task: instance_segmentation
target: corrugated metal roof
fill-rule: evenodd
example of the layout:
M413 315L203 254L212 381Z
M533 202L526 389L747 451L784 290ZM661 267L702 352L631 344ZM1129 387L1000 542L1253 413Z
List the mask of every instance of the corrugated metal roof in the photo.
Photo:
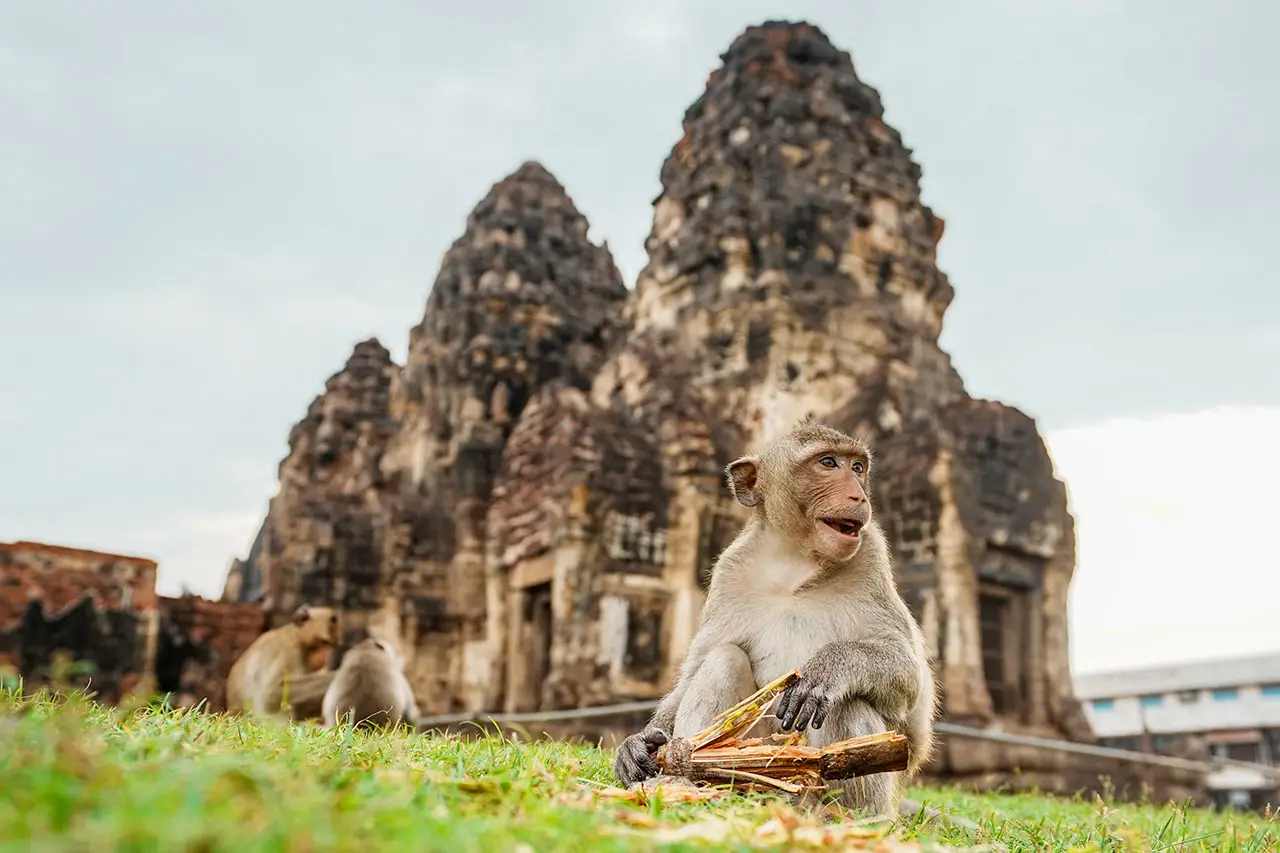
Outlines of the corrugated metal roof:
M1209 659L1168 665L1082 674L1073 678L1077 696L1082 699L1104 698L1168 693L1183 690L1280 683L1280 651L1265 654Z

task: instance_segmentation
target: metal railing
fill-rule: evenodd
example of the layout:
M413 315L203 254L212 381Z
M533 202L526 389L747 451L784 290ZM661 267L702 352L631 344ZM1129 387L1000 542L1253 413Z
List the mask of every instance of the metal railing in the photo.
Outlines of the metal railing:
M1280 768L1230 759L1214 757L1200 760L1092 745L1059 739L1017 734L938 721L934 727L936 732L955 737L968 738L1059 752L1204 773L1231 768L1248 770L1280 785ZM647 700L600 706L541 712L439 715L418 718L419 728L433 728L470 723L517 724L564 722L654 711L657 701Z

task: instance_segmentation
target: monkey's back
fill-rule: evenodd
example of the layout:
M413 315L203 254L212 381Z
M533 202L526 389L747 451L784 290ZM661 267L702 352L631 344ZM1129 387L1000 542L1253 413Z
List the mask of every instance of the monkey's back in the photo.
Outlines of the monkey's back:
M349 714L353 724L359 726L375 726L393 724L402 721L408 708L403 674L397 670L387 654L361 653L341 666L325 696L323 714L327 725L333 725Z

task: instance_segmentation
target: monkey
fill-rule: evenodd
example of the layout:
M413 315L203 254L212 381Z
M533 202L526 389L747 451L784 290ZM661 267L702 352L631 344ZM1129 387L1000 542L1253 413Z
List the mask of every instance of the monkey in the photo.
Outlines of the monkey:
M671 738L688 738L709 726L717 714L797 668L801 677L774 700L772 711L751 734L803 732L811 746L824 746L847 738L897 730L908 738L909 758L906 772L876 774L835 783L843 807L889 818L916 810L900 802L901 787L932 755L937 699L923 633L896 588L888 542L870 506L871 451L865 442L807 418L751 455L743 456L725 467L728 491L752 513L739 534L716 559L700 620L673 687L660 701L645 729L618 744L613 772L628 786L658 774L655 751Z
M420 713L410 685L404 673L402 659L394 646L380 639L368 638L353 645L344 655L333 680L324 694L322 712L325 727L333 729L341 718L358 727L397 725L404 721L415 727Z
M297 609L289 623L260 635L233 664L226 681L226 705L229 712L247 712L273 716L280 710L284 696L284 681L310 675L305 657L320 647L337 645L338 639L338 616L331 607L313 607L304 604Z

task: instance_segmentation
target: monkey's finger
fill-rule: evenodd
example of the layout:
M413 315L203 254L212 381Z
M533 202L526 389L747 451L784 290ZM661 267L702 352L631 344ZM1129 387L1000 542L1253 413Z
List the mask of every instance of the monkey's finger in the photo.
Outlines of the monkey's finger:
M820 729L827 715L828 707L828 703L824 701L820 703L814 715L810 725L814 729Z
M654 729L647 732L643 735L644 742L651 750L669 742L666 736L660 729Z
M795 722L796 731L804 731L808 726L813 717L819 708L820 699L816 696L810 693L805 699L804 703L799 710Z
M634 763L637 772L636 777L640 780L658 775L659 771L654 757L646 752L641 752L634 757Z
M795 730L800 731L804 728L800 725L799 717L805 704L808 700L810 694L806 691L798 691L788 705L786 712L786 718L783 723L783 727L788 730Z
M800 702L798 692L792 684L782 695L778 708L775 713L783 730L789 730L796 711L798 710Z
M627 786L643 780L647 775L645 768L641 767L638 757L631 754L624 754L620 756L619 765L616 769L619 779Z
M643 758L637 758L636 763L636 767L639 772L640 779L648 779L649 776L658 776L658 766L653 759L649 757L649 753L645 753Z
M776 716L779 722L780 728L784 731L789 731L791 724L791 714L787 704L782 704L778 710Z
M658 770L655 759L648 749L644 741L638 740L631 743L627 754L633 765L640 769L645 776L657 774Z

